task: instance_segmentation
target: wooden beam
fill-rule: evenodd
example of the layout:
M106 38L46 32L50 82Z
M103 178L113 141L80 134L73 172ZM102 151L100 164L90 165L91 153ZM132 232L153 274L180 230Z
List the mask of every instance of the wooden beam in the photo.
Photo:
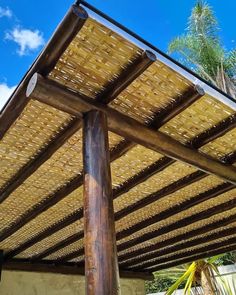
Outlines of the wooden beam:
M197 171L180 179L163 188L156 192L151 194L128 206L115 213L115 219L116 221L150 204L165 197L166 196L175 192L183 188L184 187L202 179L202 178L207 177L205 173L201 171ZM181 204L181 210L185 210L185 205L187 205L187 201L186 204ZM194 202L191 198L191 202L188 199L188 205L191 203L191 205L195 203ZM171 215L172 213L177 211L171 209ZM207 198L211 196L207 194ZM180 207L178 207L178 210L180 210Z
M20 253L29 247L45 238L66 226L74 222L79 218L82 218L83 214L82 209L79 209L65 219L58 222L37 235L31 239L20 245L16 248L10 252L6 254L6 258L8 259ZM203 193L200 196L198 195L192 200L186 202L185 206L190 206L196 205L196 202L200 202L208 198L214 197L216 193L220 194L226 189L231 189L231 185L223 184L218 187ZM140 237L137 239L131 240L123 244L118 246L119 251L133 246L137 243L141 243L147 240L157 236L161 233L155 231L154 232L145 234L144 237ZM163 189L164 196L169 189L170 194L174 190L178 190L179 186L181 188L186 180L184 176L184 178L179 180ZM202 176L200 171L197 172L193 173L189 180L194 180L196 176L196 180L201 178ZM69 257L77 257L77 252L76 252ZM161 216L155 217L160 221ZM181 208L177 206L178 208L171 209L179 210ZM160 198L162 196L157 194L156 196ZM116 212L118 217L120 213ZM184 210L185 207L180 207ZM170 210L171 215L173 210ZM230 161L230 156L228 158ZM83 237L81 236L79 239ZM59 250L60 248L56 248Z
M233 185L226 183L224 183L216 187L198 195L197 195L191 199L195 200L187 200L183 203L175 207L169 208L165 211L161 212L150 218L140 222L129 228L117 233L115 239L120 240L132 234L157 222L168 218L168 217L173 215L173 212L177 213L183 210L185 210L208 199L213 198L219 195L232 189ZM146 233L136 238L127 241L122 243L117 246L118 252L122 251L129 248L133 247L150 239L150 235L154 237L160 236L167 233L200 220L211 217L213 215L230 209L236 205L236 198L235 200L226 202L220 205L213 207L202 212L197 213L189 217L186 217L171 224L163 227L151 232ZM63 262L68 259L72 259L78 257L79 253L81 255L84 253L80 251L75 251L59 258L59 262Z
M194 87L190 86L183 94L175 99L168 105L166 107L155 114L156 119L151 122L147 125L151 125L153 129L158 129L180 113L184 110L186 109L196 101L206 94L205 93L203 89L198 85Z
M154 62L156 61L156 56L151 52L147 50L148 51L144 51L141 55L138 55L136 59L131 63L127 66L128 70L125 67L124 70L119 74L117 79L115 79L110 83L109 81L108 84L104 86L105 90L99 93L96 97L96 101L106 104L110 103L113 100L126 88L139 76Z
M65 88L61 85L53 81L44 78L38 74L35 74L29 83L27 90L27 96L38 100L73 114L83 113L93 109L104 111L108 117L108 125L110 130L128 139L174 159L187 163L207 173L216 175L231 183L236 184L236 171L235 167L227 166L217 161L207 157L200 153L192 149L187 147L165 134L154 130L123 114L107 106L105 106L95 102L87 97L73 92Z
M159 249L184 241L182 240L187 240L209 232L214 230L217 228L221 229L235 222L236 222L236 214L235 214L218 221L213 222L205 225L196 229L190 231L186 233L180 234L168 239L159 242L154 245L153 244L133 251L128 253L123 254L119 256L119 261L125 261L136 257L143 254L148 253L157 249ZM150 234L146 238L148 240L159 237L158 230L156 231L148 233Z
M187 263L195 261L201 259L207 258L221 254L229 252L234 251L236 250L236 242L235 244L227 246L222 247L218 249L216 249L209 251L204 251L204 249L201 249L205 252L201 252L201 254L194 255L189 257L185 257L185 258L167 263L162 265L156 266L154 266L154 265L147 270L148 271L152 272L173 267Z
M32 77L33 73L38 72L45 76L49 74L56 64L59 59L73 39L83 26L88 16L86 12L83 8L76 5L72 5L67 14L60 24L52 37L42 52L33 64L30 69L22 80L20 84L14 92L9 101L5 107L2 111L0 115L0 140L9 128L18 117L21 113L28 102L29 98L25 96L26 88L30 78Z
M28 163L10 180L8 185L0 192L0 203L4 200L47 160L51 157L53 153L63 145L75 132L79 130L82 124L79 119L76 119L61 133L34 159ZM137 56L133 61L134 62L128 64L119 75L115 77L99 95L95 99L103 103L107 103L111 101L122 91L155 60L155 56L145 50L142 54ZM28 222L61 200L74 190L81 186L83 182L82 176L83 172L81 171L78 176L73 179L69 184L67 184L53 194L49 196L42 202L26 211L24 215L15 221L11 226L0 232L0 241L11 235ZM111 160L115 160L133 146L133 142L123 141L111 152Z
M167 248L161 249L155 244L151 245L153 246L151 251L146 252L145 254L141 256L138 253L137 256L132 259L130 259L127 261L120 262L120 258L119 260L119 264L125 269L129 267L133 268L132 266L139 264L141 260L145 263L141 266L145 268L146 262L149 263L148 261L152 259L153 260L164 256L169 254L173 254L184 249L187 251L191 250L191 248L195 246L204 244L209 243L218 239L234 235L236 232L236 227L233 228L228 228L221 230L217 232L211 233L209 235L197 237L194 239L186 241L180 242L180 243L176 245L171 245L170 243L171 246Z
M3 264L3 270L14 271L30 272L45 273L51 273L69 275L84 275L84 267L79 267L74 263L68 263L61 265L55 265L53 261L43 261L39 263L32 263L28 260L20 259L13 259ZM120 277L123 278L138 279L149 280L153 280L153 276L152 273L146 272L138 272L128 271L120 269Z
M84 234L85 258L86 294L97 295L103 294L107 295L120 293L118 264L115 231L114 210L113 206L112 189L110 166L108 136L107 121L106 116L103 112L94 110L87 113L84 117L83 140L84 185Z
M144 242L148 240L152 234L155 234L155 237L162 235L187 225L191 224L200 220L206 219L216 214L221 213L227 210L233 209L236 205L236 197L235 199L228 201L213 207L205 210L201 212L195 213L194 215L185 217L167 226L162 227L151 233L146 233L138 237L118 245L118 251L121 251L133 246ZM163 219L163 214L161 211L160 215L158 214L146 221L146 220L134 226L127 230L125 230L117 234L117 240L128 236L136 231L140 230ZM219 194L227 191L227 187L219 187ZM217 193L213 191L212 193L217 197ZM233 189L229 187L228 190Z
M17 188L33 173L46 161L52 156L54 152L64 144L82 125L82 121L76 118L61 132L43 149L40 152L35 159L31 160L16 173L9 182L9 184L0 191L0 204ZM24 215L24 221L28 222L29 219L26 220ZM47 210L44 207L43 210Z
M114 197L118 197L118 196L132 188L132 187L145 180L152 175L160 171L172 163L173 163L173 160L166 157L163 158L141 172L126 182L117 189L114 190ZM31 210L26 214L24 216L21 220L17 220L16 224L14 224L4 233L3 231L0 238L4 239L22 226L26 223L25 221L29 222L29 215L33 219L47 208L43 205L38 208L34 208L34 215ZM133 146L132 142L125 140L115 149L111 155L111 157L115 159L125 153L129 148ZM220 122L218 128L214 128L216 136L218 132L222 132L222 128L228 128L224 123ZM57 198L57 194L64 195L59 192L52 196L52 199L56 201L54 204L62 198ZM81 178L74 181L75 184L76 182L81 183ZM49 200L48 208L51 206L50 199ZM57 223L54 228L59 228ZM64 226L62 221L61 223L61 228ZM55 232L52 227L51 233ZM72 217L71 221L72 223L74 219ZM42 235L41 235L38 236L39 240ZM230 120L227 121L230 123ZM73 188L73 182L72 185Z
M134 233L143 229L151 225L168 218L173 215L188 209L201 203L233 189L234 185L227 183L223 183L211 189L193 197L181 203L167 209L135 224L127 229L121 231L117 233L117 240L119 240L129 236ZM161 235L168 232L174 230L192 223L209 217L217 213L221 212L224 207L222 203L222 205L216 206L195 214L189 217L184 217L183 219L176 221L172 224L165 227L159 228ZM236 205L236 199L233 201L227 202L227 206Z
M236 127L236 114L234 114L219 122L221 123L214 126L209 130L207 130L204 132L203 132L196 137L191 141L188 144L193 147L196 148L198 148L216 139L216 138L224 135L231 130Z
M154 265L162 264L167 263L181 259L185 258L188 256L194 256L199 254L201 255L202 253L218 249L223 247L227 247L233 245L234 245L236 251L236 236L233 236L222 242L218 242L202 245L201 243L202 246L196 249L184 252L177 253L173 253L173 255L168 256L160 258L157 256L151 261L147 261L142 264L143 265L131 267L131 269L135 271L139 271L153 266ZM184 249L183 247L182 250Z

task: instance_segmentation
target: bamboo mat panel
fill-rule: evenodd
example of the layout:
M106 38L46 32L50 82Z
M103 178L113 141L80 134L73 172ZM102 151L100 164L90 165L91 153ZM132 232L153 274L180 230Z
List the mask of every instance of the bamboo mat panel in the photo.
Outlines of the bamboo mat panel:
M210 128L214 126L218 123L234 113L233 110L214 98L206 94L202 98L198 100L190 106L185 110L176 116L166 124L160 128L160 132L161 131L179 141L185 143L190 140L191 140L199 134Z
M80 221L76 221L53 234L39 242L28 248L18 255L15 257L20 258L30 258L35 255L40 254L51 247L58 243L63 241L74 234L79 232L80 227L81 229L81 225Z
M163 234L155 238L153 238L142 243L121 251L120 250L119 255L121 255L135 251L146 247L151 245L155 245L160 242L167 240L173 237L173 232L169 232L165 234ZM207 219L207 222L202 220L198 221L186 226L177 229L174 236L176 236L184 234L188 234L190 231L198 229L207 224L212 224L215 220L215 216L214 216ZM218 221L222 221L222 223L227 216L233 216L236 212L236 209L232 209L227 211L227 215L226 217L224 212L222 213L217 214ZM206 236L210 233L214 232L214 231L210 231L202 235L194 236L195 237L190 239L187 237L186 239L182 239L180 243L182 244L183 243L189 240L195 239L196 238L200 236ZM157 225L155 224L151 226L149 226L149 231L151 232L157 229L158 229ZM232 224L229 224L229 225L218 228L215 231L216 232L223 229L230 228ZM133 235L130 239L137 236L138 235ZM169 247L173 246L173 244L172 243ZM166 249L169 246L165 246Z
M51 158L47 161L35 172L20 186L1 204L0 217L0 228L2 229L19 218L21 216L30 208L46 199L50 198L52 194L61 188L66 185L82 172L83 167L82 150L82 130L79 130L61 147L53 154ZM121 137L113 133L109 132L109 144L111 149L118 145L122 139Z
M112 183L114 187L117 187L128 179L132 177L136 174L140 172L144 169L160 159L161 159L162 155L144 147L140 145L136 145L132 148L122 156L115 161L111 162Z
M83 206L83 194L82 196L83 188L81 187L76 190L57 204L41 214L18 231L9 238L2 242L0 246L9 250L13 248L12 247L18 240L18 244L22 243L28 237L32 237L43 230L43 228L51 225L57 221L70 214ZM19 198L15 197L15 203L11 202L11 197L6 200L5 204L10 206L5 206L6 210L2 210L1 212L6 212L5 216L2 217L3 222L1 226L3 228L9 224L8 222L12 222L14 212L16 219L18 217L20 210L25 209L22 212L22 214L28 209L29 203L24 203L24 207L19 206L18 202ZM187 165L180 163L176 163L172 166L176 167L173 171L174 179L179 178L193 171L191 167ZM115 205L115 210L117 210L121 207L125 200L127 205L127 201L130 197L128 194L128 197L118 198L120 200L119 207L116 208L116 202ZM26 200L32 200L32 194L26 196ZM167 182L167 178L164 178L163 183L163 187ZM152 183L156 184L156 179L151 179ZM142 190L139 198L145 194ZM150 189L150 183L145 186ZM157 184L159 189L161 180ZM129 201L133 202L136 201L132 199ZM183 168L187 168L185 172ZM10 205L13 205L12 210ZM82 224L80 229L82 231ZM176 174L178 170L179 174ZM151 190L156 190L156 188ZM12 196L14 197L14 192ZM162 176L166 176L165 174Z
M152 232L156 230L165 226L168 226L186 217L192 216L192 215L202 211L216 206L224 203L231 200L236 201L235 195L236 193L236 189L220 195L210 200L204 202L180 213L175 214L167 219L162 220L143 229L133 234L129 235L129 237L118 241L117 243L120 244L127 241L127 240L131 240L140 236L141 235ZM160 240L154 240L156 241L160 241L164 239L168 239L180 234L188 232L197 228L202 227L206 225L223 219L236 214L236 207L230 210L226 210L225 212L216 214L212 216L190 224L173 231L171 231L164 235L160 236ZM147 241L147 245L152 241ZM141 244L145 247L145 242Z
M190 248L183 249L164 256L160 256L160 259L164 258L168 258L172 259L170 261L176 260L174 258L173 260L173 255L185 254L185 257L192 256L194 255L193 251L197 250L203 247L204 246L208 246L212 245L217 242L215 241L211 241L213 242L208 242L200 244L201 245L194 246ZM145 260L144 262L140 256L140 263L132 265L131 267L128 267L128 269L131 268L131 269L134 267L142 267L143 264L146 263L150 262L155 261L155 264L158 265L158 258L156 259ZM232 238L236 238L236 235L234 234L227 237L221 238L220 238L216 241L220 243L226 242L228 239ZM219 248L221 248L220 246Z
M69 215L77 210L82 207L83 201L83 188L81 187L76 190L69 195L64 199L53 206L28 223L20 229L10 237L0 243L0 248L6 250L11 250L31 238L32 238L44 230L44 229L49 227L54 224L59 220L63 220ZM78 229L80 232L83 228L83 220L81 219L78 223Z
M190 166L180 162L175 162L175 163L166 168L162 171L149 178L145 181L131 189L127 193L122 195L118 198L114 200L114 207L115 211L119 211L127 206L137 202L147 196L158 191L168 185L196 171L196 169ZM129 217L130 219L130 214Z
M68 125L72 118L71 116L61 111L59 111L51 107L36 101L30 101L22 113L10 128L3 138L0 142L0 188L3 189L11 178L28 162L36 157L39 152L60 132Z
M156 267L161 267L159 266L163 267L164 270L166 263L162 264L154 265L151 267L145 268L145 271L147 271L151 268ZM221 252L221 254L225 254L224 253L225 246L221 246L223 247L219 247L214 250L222 251ZM193 258L194 261L194 256L196 255L189 253L190 255L185 257L185 258L189 258L189 259ZM177 266L180 262L182 265L181 260L183 259L182 257L179 261L179 259L174 261ZM236 244L230 246L234 246L234 248L236 248ZM205 251L201 252L204 253L204 252Z
M79 257L68 261L69 262L79 263L85 260L85 256L84 255Z
M118 96L119 97L110 103L111 107L143 123L151 121L155 116L156 113L167 106L182 95L192 84L186 79L159 61L156 61L142 74Z
M209 143L200 148L200 151L214 158L219 159L226 155L236 151L236 128L233 129L225 134L225 135L220 137Z
M155 251L151 251L147 253L133 257L129 259L124 260L120 263L121 265L127 262L128 262L133 265L132 263L132 259L137 259L138 257L141 261L146 262L145 257L146 254L158 253L156 257L164 257L164 255L160 256L160 253L157 252L161 251L160 252L164 250L170 249L174 246L178 246L183 245L187 241L193 241L199 238L205 238L206 241L211 234L216 234L219 232L219 228L216 229L208 232L204 234L198 235L192 238L188 239L184 239L175 244L171 244L167 246L163 247L158 247ZM135 250L137 250L145 248L143 244L139 244L134 247L130 248L130 249L119 252L119 256L120 255L127 253L131 253ZM165 241L165 235L161 235L161 240L160 237L150 240L149 243L145 242L144 245L148 246L157 244L158 242ZM235 229L236 227L236 222L233 223L223 228L226 229ZM218 242L218 238L212 241L211 242L211 243ZM207 246L209 242L205 242ZM186 246L184 249L187 250ZM230 236L226 236L228 237L224 239L226 239ZM175 252L170 252L173 253Z
M145 207L134 212L123 218L116 223L116 228L117 232L131 227L137 223L142 221L155 215L174 206L175 205L179 205L185 201L222 183L224 182L218 178L214 176L208 176L199 181L189 185L181 189L176 192L165 197ZM175 216L168 218L168 222L173 221ZM189 212L184 211L181 215L184 216ZM203 203L204 204L203 208L208 208L207 204ZM209 208L213 201L209 202ZM191 213L197 212L196 208L193 212ZM213 203L217 200L214 198ZM165 222L167 221L162 221ZM173 214L174 215L174 211Z
M45 259L50 260L56 260L61 257L68 254L78 250L83 249L84 245L84 240L82 239L80 240L75 242L52 254L46 257L48 258Z
M52 79L75 91L78 91L94 99L96 95L103 90L107 83L112 81L134 58L141 54L141 50L131 43L119 35L93 19L89 18L81 30L70 44L69 46L62 56L49 76Z

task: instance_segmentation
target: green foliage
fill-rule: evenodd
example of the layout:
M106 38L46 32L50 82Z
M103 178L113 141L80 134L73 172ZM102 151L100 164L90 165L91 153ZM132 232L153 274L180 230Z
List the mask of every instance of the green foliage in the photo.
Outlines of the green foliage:
M188 25L186 31L186 33L173 39L169 45L168 52L170 53L176 53L181 57L181 61L187 66L192 68L205 79L214 84L233 95L236 93L235 72L236 74L236 49L228 51L224 48L219 37L219 29L217 20L211 7L206 2L198 1L192 11L191 15L189 18ZM224 87L221 85L230 84Z
M167 291L167 290L175 281L173 279L165 278L160 278L156 277L153 281L149 282L146 282L146 293L153 293Z
M232 252L226 253L222 255L217 259L216 263L218 266L223 265L228 265L236 263L236 251L234 252Z
M178 286L176 287L180 289L185 287L189 290L192 286L199 286L199 284L196 277L194 277L194 273L192 270L192 274L189 278L185 277L181 280L178 278L181 278L185 272L189 265L183 265L181 266L161 271L154 273L155 279L150 282L146 282L146 292L149 293L163 292L166 291L178 281ZM207 261L211 266L216 265L216 266L225 265L236 263L236 252L231 252L223 254L207 259ZM226 290L226 286L221 286L223 294L230 294L230 292ZM196 271L196 268L191 269Z

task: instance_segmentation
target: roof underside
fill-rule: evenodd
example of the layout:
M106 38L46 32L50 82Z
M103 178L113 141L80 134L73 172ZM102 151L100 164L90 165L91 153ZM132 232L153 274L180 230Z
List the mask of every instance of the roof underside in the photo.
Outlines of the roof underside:
M150 272L229 250L236 249L236 186L217 176L203 172L186 163L171 159L162 154L130 141L110 131L109 138L118 252L120 268L126 270ZM10 128L4 131L0 144L0 224L0 249L4 250L6 262L14 258L34 262L55 262L62 265L69 262L82 267L84 258L83 245L82 131L81 122L79 118L31 98L27 101L16 119L12 121ZM88 17L81 29L73 38L53 68L46 74L47 78L76 93L80 93L109 106L141 123L155 128L179 142L196 150L202 154L221 162L226 166L235 166L236 154L236 115L229 98L218 92L221 99L207 92L184 107L189 98L185 96L194 89L193 80L188 79L184 69L178 72L158 58L152 62L120 93L109 100L100 99L110 86L115 84L120 75L130 67L143 55L144 49L135 44L116 32L107 25L102 24L100 15L95 21L94 17ZM0 120L6 118L11 109L7 105ZM180 111L171 116L174 108L181 106ZM17 95L12 98L17 103Z

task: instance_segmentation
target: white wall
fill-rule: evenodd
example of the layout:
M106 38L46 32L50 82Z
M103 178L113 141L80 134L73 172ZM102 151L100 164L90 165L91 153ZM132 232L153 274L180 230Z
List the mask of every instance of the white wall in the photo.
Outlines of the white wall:
M0 295L85 295L85 284L84 277L82 276L63 275L57 274L31 273L29 272L2 271L2 279L0 283ZM145 295L145 290L144 281L140 279L121 279L121 294L128 295Z

